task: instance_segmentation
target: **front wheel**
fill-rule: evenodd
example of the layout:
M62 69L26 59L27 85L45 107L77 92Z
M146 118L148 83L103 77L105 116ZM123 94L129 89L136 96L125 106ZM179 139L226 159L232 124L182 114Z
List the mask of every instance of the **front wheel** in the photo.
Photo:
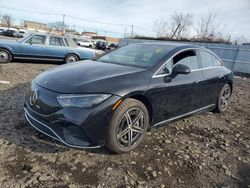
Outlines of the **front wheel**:
M228 106L229 102L232 92L232 90L229 84L225 84L221 90L221 91L218 98L216 111L220 113L223 112L225 112Z
M73 54L70 54L66 56L65 59L65 63L72 63L78 61L78 57L77 56Z
M11 62L12 58L11 54L6 50L2 49L0 49L0 64L3 64Z
M108 128L107 133L106 146L112 151L116 153L123 153L128 152L136 148L140 144L144 137L147 131L149 124L149 117L147 109L143 103L137 100L133 99L126 99L116 110L113 115L111 121L110 125Z

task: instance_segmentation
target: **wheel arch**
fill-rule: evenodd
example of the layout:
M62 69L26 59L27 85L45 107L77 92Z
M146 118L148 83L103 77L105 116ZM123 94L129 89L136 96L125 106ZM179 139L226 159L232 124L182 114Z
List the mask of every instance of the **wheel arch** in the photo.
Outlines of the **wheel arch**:
M14 58L13 52L10 48L6 47L1 47L0 45L0 51L1 49L6 51L10 54L11 58L12 61Z
M9 52L13 59L14 56L13 55L13 50L12 49L8 47L6 47L2 46L4 47L0 46L0 49L7 50L5 51Z
M150 125L151 125L153 118L153 109L152 105L150 101L145 95L141 94L133 94L129 96L126 98L131 98L139 101L143 103L146 107L148 111L149 117L149 121Z
M233 90L233 82L230 80L229 80L226 82L227 85L228 83L231 89L231 93Z

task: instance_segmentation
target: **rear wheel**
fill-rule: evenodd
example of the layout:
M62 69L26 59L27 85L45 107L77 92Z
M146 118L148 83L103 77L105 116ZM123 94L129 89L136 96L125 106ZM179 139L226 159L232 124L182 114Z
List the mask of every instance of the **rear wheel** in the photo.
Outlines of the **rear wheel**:
M0 49L0 64L3 64L11 62L12 58L12 54L11 56L10 52L8 52L8 51L4 49Z
M118 107L113 115L110 125L108 128L107 135L106 146L111 150L116 153L123 153L128 152L132 150L138 146L144 137L147 131L149 124L149 117L147 109L143 103L137 100L133 99L127 99Z
M221 91L218 98L216 111L221 113L222 112L226 111L226 110L228 106L229 102L232 92L231 88L229 84L225 84L221 90Z
M78 61L78 57L77 56L73 54L70 54L66 56L65 59L65 63L72 63Z

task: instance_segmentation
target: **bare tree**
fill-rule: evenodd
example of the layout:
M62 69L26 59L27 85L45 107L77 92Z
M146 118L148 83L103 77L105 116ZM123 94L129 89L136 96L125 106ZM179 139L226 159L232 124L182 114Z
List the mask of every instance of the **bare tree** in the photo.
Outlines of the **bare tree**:
M220 30L221 24L221 23L217 18L217 12L212 9L211 10L210 9L206 15L202 15L200 19L195 27L195 29L197 37L203 40L213 40L219 37Z
M62 31L68 28L68 26L64 23L61 21L56 21L58 22L50 23L49 26L50 28L58 31Z
M9 30L10 25L11 26L13 19L10 15L5 14L5 15L2 16L2 22L7 25L7 26Z
M193 23L193 15L189 13L181 13L175 12L171 17L170 26L169 24L169 29L171 34L171 38L181 39L182 38L187 38L188 36L188 32L191 27Z
M159 19L154 21L152 29L154 33L157 38L161 37L165 37L169 34L167 34L167 29L168 25L167 20L163 17L162 17Z

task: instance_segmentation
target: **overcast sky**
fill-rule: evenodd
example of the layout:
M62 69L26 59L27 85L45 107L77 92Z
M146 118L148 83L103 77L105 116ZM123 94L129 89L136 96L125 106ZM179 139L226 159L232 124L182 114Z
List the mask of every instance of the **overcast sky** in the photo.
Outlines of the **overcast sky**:
M169 18L175 12L193 13L194 22L197 20L210 9L218 10L218 18L225 26L224 32L225 32L233 36L241 36L243 35L250 40L250 0L169 0L100 0L42 0L38 1L32 0L0 0L0 6L4 6L33 11L70 15L75 17L104 22L122 24L135 25L135 33L150 35L152 35L152 28L153 22L161 17ZM102 35L106 30L108 35L113 34L111 35L121 36L125 29L125 26L117 26L93 23L74 19L66 16L65 21L69 26L74 27L80 30L90 30L97 31ZM0 14L4 14L7 13L13 16L17 22L21 19L25 19L43 22L47 23L59 20L62 20L62 16L41 14L37 14L30 12L24 12L16 10L12 10L0 7ZM131 27L127 26L126 29L130 33ZM119 33L108 33L109 31L117 32Z

